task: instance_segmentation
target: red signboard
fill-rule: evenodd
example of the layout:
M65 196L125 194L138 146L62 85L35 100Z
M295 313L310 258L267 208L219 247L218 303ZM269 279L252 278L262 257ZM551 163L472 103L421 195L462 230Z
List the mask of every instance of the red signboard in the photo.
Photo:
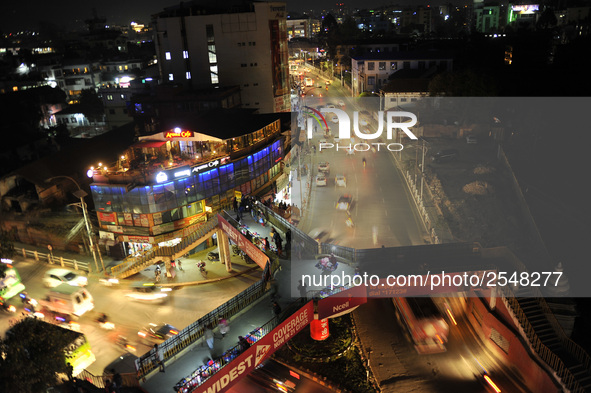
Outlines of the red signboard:
M117 224L116 214L114 213L108 213L98 212L98 217L101 222Z
M311 338L318 341L323 341L329 337L329 324L328 319L316 319L310 322L310 326Z
M225 391L245 376L251 372L259 365L267 359L273 353L307 326L314 319L313 301L309 301L308 303L270 332L255 343L243 353L211 377L202 385L196 388L194 392L205 393L220 393Z
M226 220L219 215L218 216L218 220L220 228L226 233L233 242L237 244L239 248L247 254L257 265L264 270L269 259L266 254L262 251L245 237L242 233L235 228Z
M339 314L341 314L358 306L367 302L367 288L364 286L357 286L322 299L318 300L318 319L324 319Z

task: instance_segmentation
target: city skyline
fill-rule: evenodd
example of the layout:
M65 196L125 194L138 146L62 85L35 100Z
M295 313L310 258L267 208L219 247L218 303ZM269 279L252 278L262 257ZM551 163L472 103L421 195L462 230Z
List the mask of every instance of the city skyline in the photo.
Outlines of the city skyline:
M66 30L74 30L83 27L84 20L91 19L95 9L97 16L106 18L107 23L122 25L135 21L147 24L151 19L151 15L158 13L167 7L178 5L181 1L167 0L154 0L140 1L136 0L121 2L110 0L106 0L99 3L85 2L84 3L61 1L50 3L38 1L15 3L4 2L0 8L0 31L7 33L27 30L38 31L40 21L50 22ZM365 8L378 7L386 5L437 5L439 1L417 0L375 0L368 4L359 0L344 2L345 6L356 8ZM289 12L301 12L312 9L319 12L323 9L330 9L338 2L326 0L319 1L303 0L301 1L285 1ZM457 3L463 3L463 0Z

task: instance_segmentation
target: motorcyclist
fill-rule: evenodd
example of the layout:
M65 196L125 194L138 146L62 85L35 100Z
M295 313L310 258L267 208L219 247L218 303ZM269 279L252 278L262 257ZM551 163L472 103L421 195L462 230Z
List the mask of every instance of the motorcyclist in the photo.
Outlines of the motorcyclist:
M160 280L161 270L160 266L158 264L155 269L155 277L156 281L159 281Z
M364 167L365 169L366 164L366 160L364 156L362 159L363 168Z
M97 319L97 322L102 323L106 323L108 320L108 318L106 314L105 313L101 313Z

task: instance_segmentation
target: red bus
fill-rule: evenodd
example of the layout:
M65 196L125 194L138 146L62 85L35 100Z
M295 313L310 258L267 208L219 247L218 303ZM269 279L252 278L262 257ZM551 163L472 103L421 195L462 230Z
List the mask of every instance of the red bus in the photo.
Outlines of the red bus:
M424 297L408 298L399 297L391 299L396 307L398 319L405 325L414 343L415 348L419 354L428 354L445 352L449 329L448 325L439 309L431 297Z

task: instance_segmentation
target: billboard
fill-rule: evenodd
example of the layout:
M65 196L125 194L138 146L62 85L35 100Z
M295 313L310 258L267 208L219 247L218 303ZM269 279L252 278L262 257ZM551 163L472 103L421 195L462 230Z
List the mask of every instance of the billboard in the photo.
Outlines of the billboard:
M225 391L237 382L243 377L251 372L259 365L270 357L270 355L301 331L314 319L314 312L313 301L311 300L305 305L293 314L271 331L256 342L243 353L225 367L224 367L198 387L194 392L205 393L220 393Z

